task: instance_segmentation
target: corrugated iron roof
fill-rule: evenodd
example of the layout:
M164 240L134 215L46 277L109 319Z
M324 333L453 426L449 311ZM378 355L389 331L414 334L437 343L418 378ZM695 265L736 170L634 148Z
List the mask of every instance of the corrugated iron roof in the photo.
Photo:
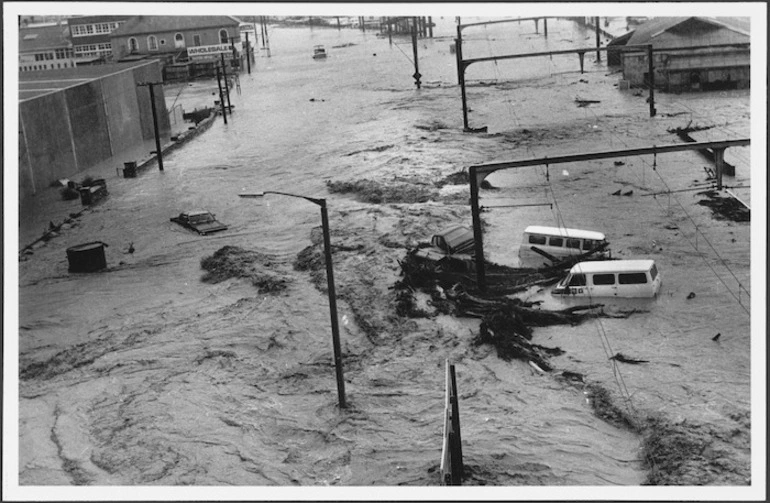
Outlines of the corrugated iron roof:
M135 16L127 21L116 30L111 33L111 37L141 34L148 34L175 31L183 31L201 29L230 27L237 26L241 23L238 19L232 16Z
M634 30L633 34L628 41L628 45L645 44L654 44L656 37L689 20L696 20L708 24L725 28L732 31L749 36L750 23L748 18L726 17L715 18L691 16L689 17L674 17L654 18L640 25Z

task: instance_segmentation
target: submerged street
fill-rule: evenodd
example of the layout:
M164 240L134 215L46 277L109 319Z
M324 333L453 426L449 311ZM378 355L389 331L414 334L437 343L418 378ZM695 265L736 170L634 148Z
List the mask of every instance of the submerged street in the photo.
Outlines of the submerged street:
M499 171L486 179L493 188L481 191L486 259L515 268L522 232L529 224L600 230L610 240L613 258L653 258L663 276L660 294L652 300L606 299L610 307L636 310L630 318L598 318L578 324L533 328L533 343L564 350L550 359L555 371L540 373L522 360L504 361L490 345L472 345L480 320L441 314L418 319L397 315L393 289L406 251L449 225L471 226L468 184L437 186L437 182L474 164L679 143L671 129L692 124L716 126L699 134L698 141L750 138L750 90L655 95L658 114L651 119L645 93L618 89L619 74L588 52L581 75L576 54L471 65L466 74L471 127L488 126L484 133L464 133L453 43L455 18L436 18L435 37L418 40L422 89L414 88L411 39L349 29L271 26L270 51L260 50L249 76L244 70L230 93L235 112L165 158L163 173L153 164L136 178L122 178L108 165L100 175L106 178L111 195L19 263L19 485L282 486L438 486L443 424L445 359L456 365L467 486L629 486L645 484L744 486L751 484L751 224L715 218L696 190L672 191L710 185L704 168L714 165L694 151ZM594 34L565 19L553 19L546 38L530 23L490 25L466 31L465 58L592 46ZM307 201L278 195L243 200L238 193L280 191L327 200L348 408L338 409L324 268L297 268L297 258L310 245L320 249L320 209ZM592 408L589 383L606 390L619 410L670 435L667 449L687 451L670 479L648 461L640 432L597 416ZM227 245L259 253L254 270L282 288L261 289L246 278L204 283L201 261ZM69 274L66 248L91 241L106 242L107 269L98 273ZM167 104L181 103L186 110L214 104L215 80L164 86ZM170 221L182 211L209 210L229 229L203 237ZM749 147L725 151L737 174L724 180L750 205L751 172ZM549 310L580 303L552 297L547 288L533 288L517 296ZM40 214L21 217L20 248L39 236ZM635 366L609 359L618 352L646 362ZM313 60L312 47L324 44L329 58ZM566 371L582 375L580 383L559 378ZM83 208L77 200L58 219Z

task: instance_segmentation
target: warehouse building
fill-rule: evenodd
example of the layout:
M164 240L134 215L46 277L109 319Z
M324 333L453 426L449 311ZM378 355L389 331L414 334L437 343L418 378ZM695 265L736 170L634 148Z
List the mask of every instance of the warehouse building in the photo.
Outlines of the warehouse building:
M39 72L20 73L19 87L19 196L22 200L49 186L57 180L74 176L119 153L154 138L154 130L150 97L147 87L137 85L144 82L159 82L161 78L160 64L156 61L134 63L103 65ZM155 88L155 103L160 134L168 136L170 128L162 85Z
M750 27L748 18L675 17L651 19L631 32L613 41L613 45L653 45L653 54L655 87L671 92L725 89L740 89L750 87ZM647 87L650 81L648 60L645 52L623 52L621 59L623 78L633 87Z

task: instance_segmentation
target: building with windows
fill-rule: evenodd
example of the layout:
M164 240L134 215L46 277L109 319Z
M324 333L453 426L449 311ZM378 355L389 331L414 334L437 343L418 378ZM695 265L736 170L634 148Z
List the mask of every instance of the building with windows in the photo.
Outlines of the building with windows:
M672 92L725 89L740 89L750 87L750 31L749 18L729 17L714 18L708 17L667 17L653 18L637 27L634 31L619 38L614 45L652 45L654 53L653 59L655 87ZM650 81L648 59L644 52L623 52L621 58L623 77L633 87L646 87Z
M118 60L141 55L155 56L173 62L187 59L187 48L223 44L240 43L239 19L231 16L137 16L129 19L110 35L114 57Z
M76 67L71 43L68 37L68 27L64 24L54 23L32 27L19 27L19 72L54 70Z
M112 61L112 50L110 38L111 33L128 20L130 16L95 16L79 16L68 19L74 55L79 65Z

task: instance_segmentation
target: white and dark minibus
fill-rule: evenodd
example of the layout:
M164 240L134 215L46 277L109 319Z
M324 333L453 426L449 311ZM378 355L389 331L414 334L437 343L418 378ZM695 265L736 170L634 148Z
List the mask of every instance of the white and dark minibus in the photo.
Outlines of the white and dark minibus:
M556 295L588 297L609 297L648 298L655 297L660 290L661 280L654 261L650 259L640 260L618 260L581 262L572 267L568 275L554 287L551 294Z
M575 255L579 255L606 244L607 242L604 234L599 232L586 230L539 226L530 226L525 229L519 249L519 260L523 266L542 266L548 257L531 249L534 247L559 260ZM606 246L603 251L599 252L599 256L606 256Z

